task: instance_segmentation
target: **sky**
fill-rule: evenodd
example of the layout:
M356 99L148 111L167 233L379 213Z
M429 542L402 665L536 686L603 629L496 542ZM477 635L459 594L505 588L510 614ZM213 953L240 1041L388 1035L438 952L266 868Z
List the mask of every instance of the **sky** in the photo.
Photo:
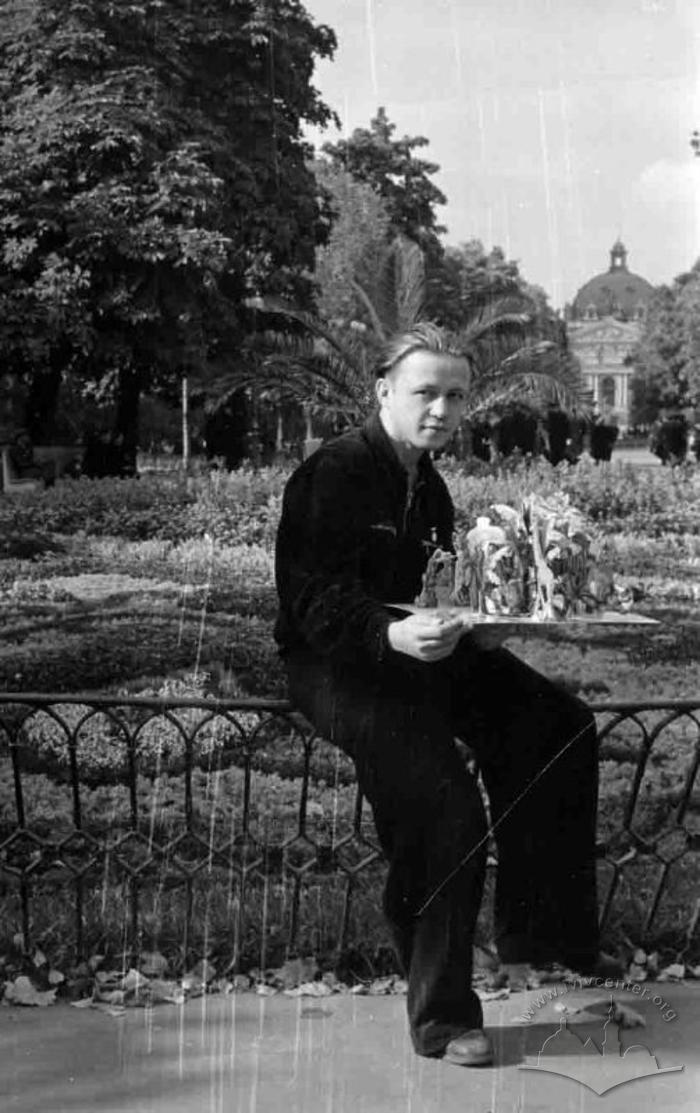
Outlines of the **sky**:
M555 308L561 308L592 275L608 270L610 249L619 235L627 248L629 269L658 285L689 269L700 256L700 162L689 146L691 132L700 126L700 0L304 0L314 21L332 26L339 41L334 60L317 65L314 83L342 120L342 130L308 134L316 144L367 126L381 104L397 127L396 135L423 135L431 142L418 153L441 166L433 179L448 199L437 215L448 230L443 241L452 245L478 237L487 248L497 245L518 262L524 278L543 287Z

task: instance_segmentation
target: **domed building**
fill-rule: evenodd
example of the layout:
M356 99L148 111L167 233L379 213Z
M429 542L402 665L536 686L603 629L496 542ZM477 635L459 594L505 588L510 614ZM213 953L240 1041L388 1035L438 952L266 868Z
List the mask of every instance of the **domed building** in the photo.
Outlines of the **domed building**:
M634 370L625 361L639 338L648 305L654 291L649 281L630 271L627 265L627 250L621 241L617 239L610 252L610 262L608 270L594 276L579 289L572 304L566 306L565 313L570 346L581 362L584 379L592 393L599 413L603 419L617 424L623 432L628 428L631 393L629 384Z

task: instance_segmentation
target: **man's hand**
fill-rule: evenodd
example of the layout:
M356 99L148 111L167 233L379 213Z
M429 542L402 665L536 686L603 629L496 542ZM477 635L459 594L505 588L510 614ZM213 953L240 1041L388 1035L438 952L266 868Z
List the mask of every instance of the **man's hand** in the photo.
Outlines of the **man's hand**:
M456 647L460 637L465 629L459 616L424 614L417 613L389 625L387 632L389 643L394 650L424 662L434 662L450 656Z

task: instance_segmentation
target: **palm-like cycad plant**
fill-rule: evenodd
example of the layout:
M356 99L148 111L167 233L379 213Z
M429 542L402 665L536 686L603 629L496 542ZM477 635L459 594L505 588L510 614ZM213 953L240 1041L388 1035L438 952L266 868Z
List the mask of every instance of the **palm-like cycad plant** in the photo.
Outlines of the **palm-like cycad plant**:
M361 420L372 408L375 400L372 369L382 344L389 336L412 327L421 317L425 293L425 279L422 252L416 244L404 237L398 237L388 246L376 275L371 283L352 280L358 310L355 320L337 319L328 321L271 297L250 299L249 306L263 315L270 327L249 337L247 348L253 359L244 373L238 372L231 380L231 384L251 386L280 400L294 399L313 409L340 414L349 422Z
M267 326L251 335L242 367L211 384L217 394L251 386L259 397L284 401L293 399L314 410L343 415L351 423L362 419L374 407L373 366L383 341L421 321L427 291L422 253L416 243L398 236L388 247L376 276L370 281L352 280L358 308L357 319L327 321L275 298L253 298L248 304L261 315ZM452 346L470 355L473 371L467 417L474 418L500 404L528 398L572 408L581 404L584 393L577 361L567 351L563 326L553 318L546 320L534 299L514 283L511 291L489 298L488 292L465 308L465 325L451 335Z
M577 410L586 407L586 394L578 360L568 349L564 326L555 317L542 314L533 298L521 290L516 290L511 294L502 294L470 307L464 327L459 332L459 344L471 355L473 371L468 411L468 417L473 419L514 402L530 401L536 405L555 404L569 410Z

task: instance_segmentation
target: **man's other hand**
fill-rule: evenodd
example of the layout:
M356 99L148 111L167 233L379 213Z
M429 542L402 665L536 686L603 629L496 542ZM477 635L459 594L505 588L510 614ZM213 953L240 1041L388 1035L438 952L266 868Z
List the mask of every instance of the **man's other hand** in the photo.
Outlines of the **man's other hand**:
M463 621L457 616L449 616L413 614L405 619L390 624L387 631L389 643L394 650L424 662L434 662L450 656L456 647L464 630Z

